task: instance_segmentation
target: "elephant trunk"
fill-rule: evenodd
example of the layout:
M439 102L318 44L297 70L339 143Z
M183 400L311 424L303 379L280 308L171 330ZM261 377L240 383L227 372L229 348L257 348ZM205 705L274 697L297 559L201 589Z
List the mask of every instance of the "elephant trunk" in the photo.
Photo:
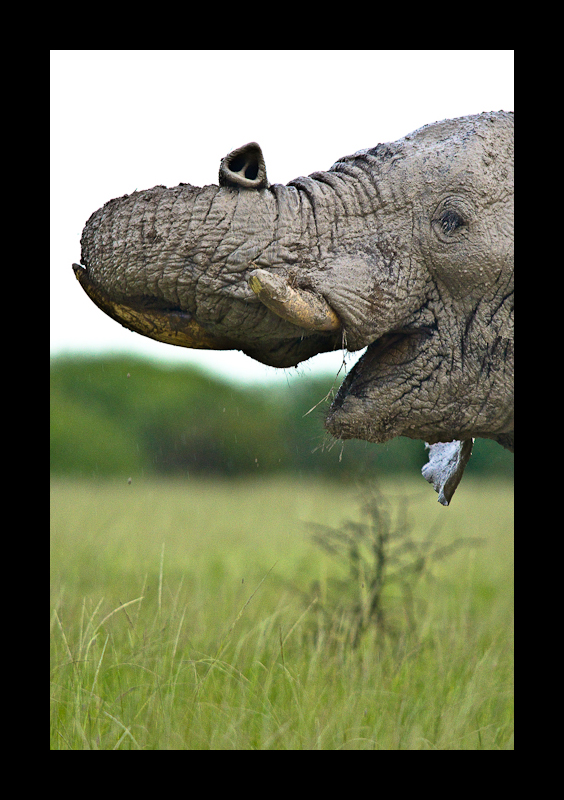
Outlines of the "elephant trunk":
M298 289L290 275L295 274L296 252L307 252L307 237L314 231L309 204L303 209L297 189L268 185L263 154L255 142L230 152L221 162L218 186L194 187L185 183L173 188L160 186L112 200L92 215L83 230L81 264L72 265L76 276L87 295L105 313L130 330L168 344L201 349L239 349L266 364L279 367L293 366L320 352L340 348L342 339L340 318L315 289Z

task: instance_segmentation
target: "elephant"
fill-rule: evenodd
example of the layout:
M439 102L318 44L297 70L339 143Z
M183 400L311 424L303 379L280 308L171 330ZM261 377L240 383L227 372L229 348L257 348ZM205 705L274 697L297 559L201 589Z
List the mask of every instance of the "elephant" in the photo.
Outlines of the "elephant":
M82 288L101 310L131 330L169 344L203 349L238 349L262 363L281 368L293 366L323 351L366 349L342 383L328 411L324 425L334 437L382 443L400 435L423 440L431 450L422 474L435 488L443 505L449 504L470 456L474 437L490 438L513 451L514 435L513 390L513 166L514 114L502 110L431 123L395 142L382 144L339 159L329 170L294 179L287 185L269 184L262 150L255 141L231 151L220 163L219 184L198 188L184 182L173 188L158 186L109 201L88 219L81 237L81 265L72 265Z

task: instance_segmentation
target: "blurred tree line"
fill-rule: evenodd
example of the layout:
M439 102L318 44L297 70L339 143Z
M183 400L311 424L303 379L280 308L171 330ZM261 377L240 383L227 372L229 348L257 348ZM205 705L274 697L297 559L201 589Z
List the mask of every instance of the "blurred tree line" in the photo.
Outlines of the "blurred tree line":
M423 443L402 437L381 446L353 440L338 443L323 430L323 419L331 399L325 399L334 383L334 376L292 379L292 385L236 386L189 366L160 366L136 357L90 357L57 358L51 362L51 469L54 474L99 477L117 475L156 476L179 475L237 477L254 474L292 473L296 475L353 479L370 474L385 474L406 470L415 475L427 458ZM467 473L512 477L514 457L495 443L477 439Z

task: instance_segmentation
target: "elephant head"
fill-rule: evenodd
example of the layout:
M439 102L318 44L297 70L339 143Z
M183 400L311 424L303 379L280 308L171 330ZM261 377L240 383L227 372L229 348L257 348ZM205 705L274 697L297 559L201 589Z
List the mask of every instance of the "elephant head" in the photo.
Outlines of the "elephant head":
M90 217L82 233L82 266L73 265L83 289L102 310L131 330L167 343L196 348L239 349L259 361L277 367L290 367L321 352L343 348L353 351L368 347L343 383L326 417L326 427L336 437L382 442L401 435L430 442L431 454L423 473L439 492L439 501L448 504L469 458L474 437L490 438L513 449L513 114L499 111L430 124L394 143L380 145L340 159L326 172L317 172L284 185L269 184L261 148L254 142L233 151L221 161L218 186L160 186L112 200Z

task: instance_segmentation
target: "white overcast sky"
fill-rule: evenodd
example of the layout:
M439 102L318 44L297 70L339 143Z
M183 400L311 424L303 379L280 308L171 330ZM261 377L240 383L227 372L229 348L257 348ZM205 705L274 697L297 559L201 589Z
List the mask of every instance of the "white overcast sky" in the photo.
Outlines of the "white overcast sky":
M83 292L73 274L70 264L80 261L80 234L87 218L109 199L159 184L174 186L183 181L200 185L216 183L220 159L232 149L255 139L264 151L270 183L285 183L298 176L329 168L339 157L398 138L433 121L487 111L514 110L513 50L203 50L53 50L51 58L51 353L140 353L162 362L194 363L238 380L253 381L277 377L285 381L289 372L266 367L237 352L196 351L162 344L128 331L99 311ZM341 354L324 354L300 366L299 373L305 375L339 368Z

